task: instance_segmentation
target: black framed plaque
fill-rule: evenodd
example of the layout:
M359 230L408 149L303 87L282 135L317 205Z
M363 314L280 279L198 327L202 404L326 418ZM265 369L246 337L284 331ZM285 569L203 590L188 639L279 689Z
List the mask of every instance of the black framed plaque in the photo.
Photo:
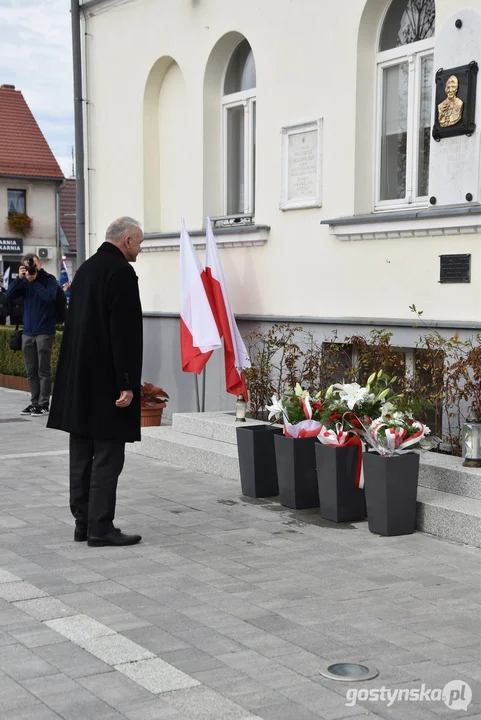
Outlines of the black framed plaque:
M467 65L446 69L439 69L436 74L435 81L436 86L435 93L434 125L432 132L433 137L437 142L444 138L462 135L471 136L476 128L475 119L476 87L478 68L477 62L473 61Z

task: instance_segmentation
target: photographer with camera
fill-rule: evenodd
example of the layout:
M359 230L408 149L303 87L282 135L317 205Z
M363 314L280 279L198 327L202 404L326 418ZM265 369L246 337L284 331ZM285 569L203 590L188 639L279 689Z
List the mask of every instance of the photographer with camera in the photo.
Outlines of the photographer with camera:
M53 343L55 337L57 282L55 277L44 270L38 257L34 254L27 254L23 259L19 271L19 277L9 285L6 298L24 297L22 347L31 397L31 404L20 413L34 417L48 415L51 389L51 359Z

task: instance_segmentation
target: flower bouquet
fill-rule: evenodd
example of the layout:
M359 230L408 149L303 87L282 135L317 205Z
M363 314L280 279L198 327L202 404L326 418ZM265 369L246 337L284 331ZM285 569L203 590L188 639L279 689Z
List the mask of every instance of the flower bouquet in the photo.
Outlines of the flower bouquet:
M343 419L352 430L357 432L363 430L363 424L370 423L372 418L376 417L395 408L394 402L401 397L394 393L393 386L397 378L391 378L381 370L376 373L372 373L364 387L356 383L338 383L331 386L326 393L326 408L331 411L331 416L326 419L330 422Z
M272 398L272 405L265 407L269 411L268 420L283 421L285 437L298 438L317 437L321 428L321 414L323 410L323 406L319 399L319 394L314 399L310 397L309 391L304 390L298 382L293 390L287 386L283 395L279 400L275 394Z

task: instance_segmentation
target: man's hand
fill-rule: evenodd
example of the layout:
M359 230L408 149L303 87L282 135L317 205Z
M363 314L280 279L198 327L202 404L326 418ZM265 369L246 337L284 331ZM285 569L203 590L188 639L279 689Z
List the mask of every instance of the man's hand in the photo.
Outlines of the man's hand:
M19 269L19 279L24 279L26 275L26 270L25 266L21 265Z
M133 398L133 392L130 390L125 390L121 392L119 399L115 403L117 407L122 408L128 407L131 403Z

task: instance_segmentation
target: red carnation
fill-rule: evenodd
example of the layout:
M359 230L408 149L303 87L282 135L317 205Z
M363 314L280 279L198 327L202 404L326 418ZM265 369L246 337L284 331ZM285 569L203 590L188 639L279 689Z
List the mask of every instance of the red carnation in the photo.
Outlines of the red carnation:
M359 419L355 416L353 416L349 418L349 421L354 427L359 429L362 428L362 424Z
M333 414L328 418L328 422L333 422L341 418L341 414L337 413L334 414Z

